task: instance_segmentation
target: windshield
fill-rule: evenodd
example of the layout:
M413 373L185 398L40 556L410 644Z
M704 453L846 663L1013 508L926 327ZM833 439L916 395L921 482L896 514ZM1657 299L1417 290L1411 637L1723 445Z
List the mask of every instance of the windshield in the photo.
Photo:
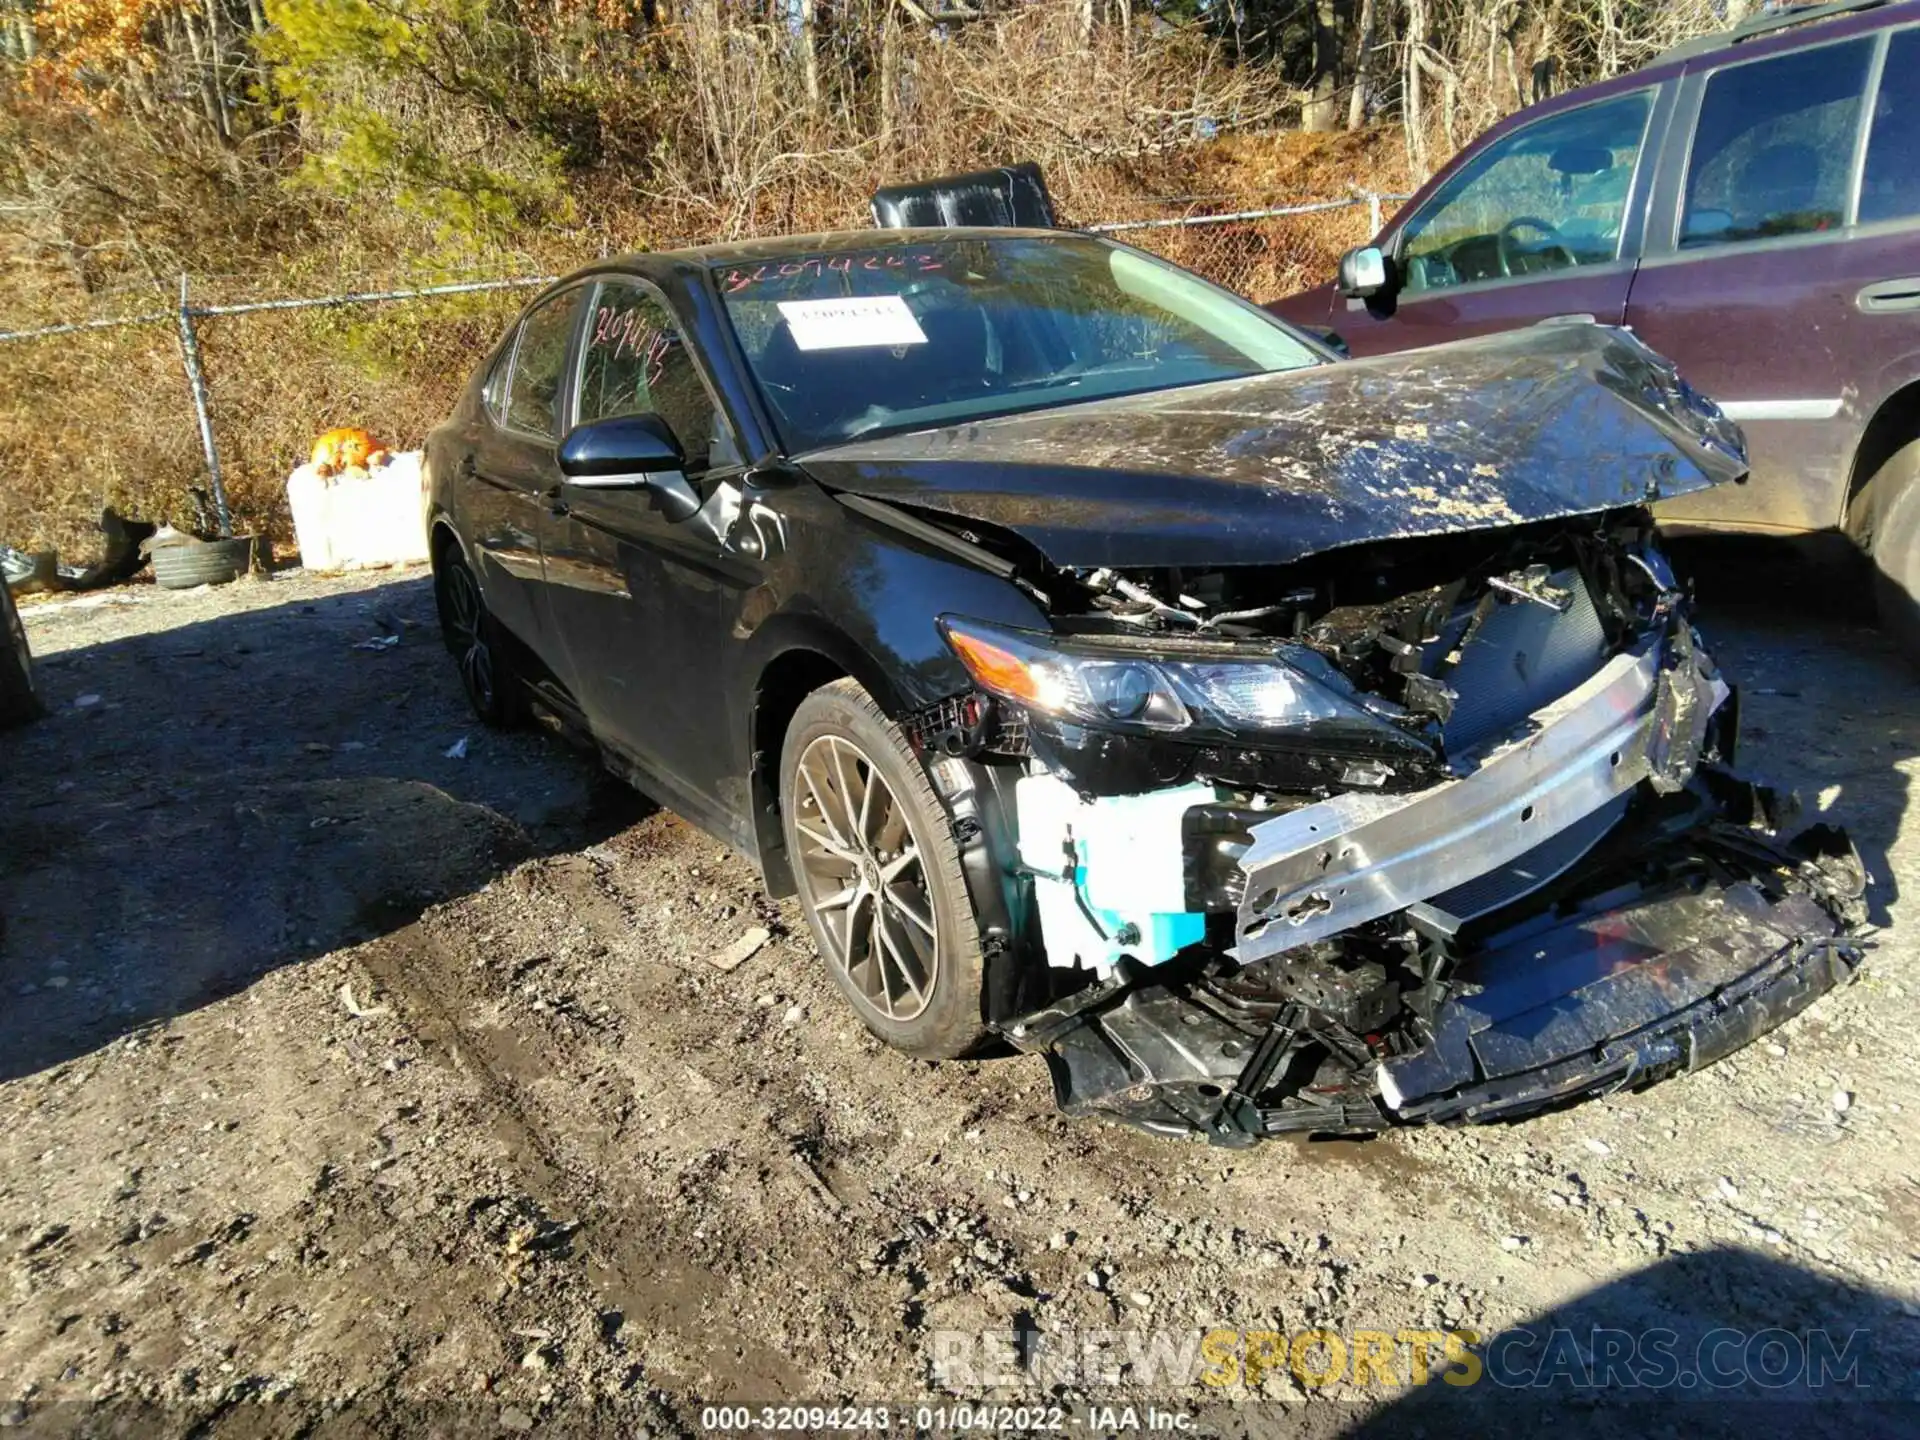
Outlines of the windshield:
M790 255L764 264L717 267L713 279L789 454L862 437L1316 364L1316 352L1261 310L1189 273L1133 251L1087 237L988 236L878 244L873 249Z

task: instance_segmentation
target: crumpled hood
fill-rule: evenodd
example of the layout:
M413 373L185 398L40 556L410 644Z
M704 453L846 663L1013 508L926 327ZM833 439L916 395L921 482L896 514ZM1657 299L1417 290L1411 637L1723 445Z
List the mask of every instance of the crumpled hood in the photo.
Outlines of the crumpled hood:
M1559 324L1391 355L849 443L803 456L799 463L825 487L1014 531L1061 567L1144 567L1287 563L1318 552L1365 542L1509 526L1649 502L1744 478L1747 466L1740 430L1678 378L1672 366L1623 330L1586 324Z

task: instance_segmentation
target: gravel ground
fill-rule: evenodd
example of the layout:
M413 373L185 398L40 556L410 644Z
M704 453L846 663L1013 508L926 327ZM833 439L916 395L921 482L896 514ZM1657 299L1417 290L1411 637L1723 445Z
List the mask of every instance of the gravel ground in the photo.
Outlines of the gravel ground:
M1875 952L1861 979L1751 1049L1703 1073L1512 1126L1220 1151L1057 1117L1041 1063L1020 1056L930 1067L881 1049L836 998L792 903L767 900L747 862L629 792L549 735L483 733L466 716L420 571L357 577L290 576L181 595L141 587L26 608L53 714L0 745L0 1426L62 1434L117 1425L121 1434L703 1432L715 1402L887 1403L895 1429L918 1419L907 1406L980 1399L1062 1406L1066 1430L1116 1433L1154 1408L1229 1434L1394 1433L1504 1422L1533 1401L1494 1383L1411 1385L1411 1331L1465 1330L1574 1337L1547 1397L1555 1424L1622 1434L1911 1433L1920 1419L1920 1208L1912 927L1899 925L1920 852L1907 801L1920 744L1920 689L1874 630L1820 605L1828 580L1742 560L1702 621L1744 690L1747 762L1847 822L1877 875ZM1751 1357L1735 1388L1605 1386L1593 1330L1677 1333L1683 1362L1706 1331L1826 1333L1861 1361L1851 1382L1768 1386ZM1237 1383L1221 1388L1128 1359L1129 1337L1226 1331ZM1094 1356L1009 1386L931 1363L989 1357L1023 1331ZM1311 1338L1304 1368L1238 1363L1306 1330L1330 1330L1345 1353L1384 1331L1395 1358L1360 1376ZM773 938L733 971L711 961L756 925Z

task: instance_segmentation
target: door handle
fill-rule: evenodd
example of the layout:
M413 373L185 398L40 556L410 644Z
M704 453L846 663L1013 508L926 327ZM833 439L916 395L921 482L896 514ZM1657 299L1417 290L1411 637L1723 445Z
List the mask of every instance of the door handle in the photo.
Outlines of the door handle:
M473 455L469 453L462 456L458 466L458 471L461 477L467 479L477 478L477 469Z
M1869 314L1892 313L1920 309L1920 277L1909 277L1876 282L1861 289L1856 296L1856 306L1861 312Z
M563 485L556 484L546 488L542 493L542 497L547 503L548 514L559 518L570 514L570 507L563 498Z

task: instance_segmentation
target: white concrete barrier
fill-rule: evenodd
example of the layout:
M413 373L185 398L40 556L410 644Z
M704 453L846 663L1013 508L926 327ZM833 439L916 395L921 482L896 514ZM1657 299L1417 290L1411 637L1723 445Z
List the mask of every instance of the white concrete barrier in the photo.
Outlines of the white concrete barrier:
M302 566L310 570L335 571L424 562L429 558L425 516L422 451L396 453L388 464L369 470L354 469L323 478L309 464L298 468L289 479L287 489Z

